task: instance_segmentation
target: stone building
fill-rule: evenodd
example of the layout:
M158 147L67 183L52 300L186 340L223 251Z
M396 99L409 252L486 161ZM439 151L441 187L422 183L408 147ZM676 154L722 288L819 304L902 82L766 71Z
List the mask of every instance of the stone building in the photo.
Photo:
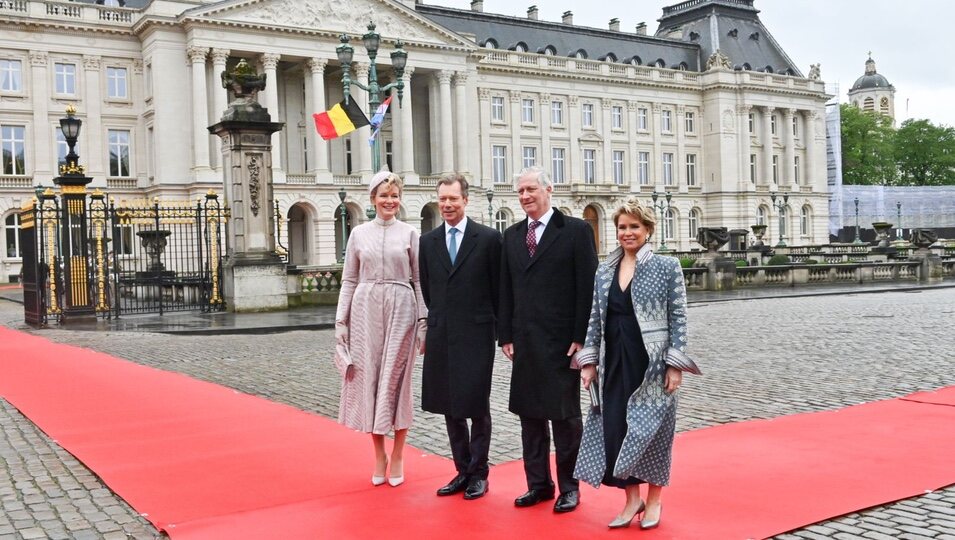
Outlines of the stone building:
M56 127L67 105L73 104L84 123L77 150L95 186L106 190L116 200L150 198L194 200L211 189L221 189L222 173L218 140L207 132L228 104L218 76L243 58L269 77L260 101L285 128L273 137L275 193L286 224L282 239L294 264L333 264L341 250L340 188L345 187L346 229L364 220L368 200L364 186L372 173L368 128L326 143L316 133L310 116L342 100L342 70L335 51L340 33L351 35L355 50L353 77L366 81L370 61L359 39L372 19L383 37L376 65L382 83L394 77L388 54L400 38L409 54L402 105L393 104L382 131L381 161L406 179L402 218L427 230L441 222L433 200L437 176L456 169L472 179L472 217L502 228L523 216L512 189L513 176L524 166L538 164L551 171L556 181L554 205L592 223L602 253L616 246L610 214L631 194L649 202L652 192L672 194L660 232L677 249L699 248L693 239L698 226L745 228L763 221L775 238L780 217L770 202L771 192L789 192L782 231L790 245L826 242L828 221L824 119L825 90L816 68L806 78L761 23L752 0L692 0L664 8L657 34L648 36L645 24L625 30L615 18L603 29L576 26L569 11L560 22L542 21L533 6L523 18L484 13L481 0L474 0L469 10L432 6L409 0L229 0L224 1L138 0L101 3L48 0L0 1L0 137L4 154L0 174L0 209L6 246L0 256L3 278L19 273L16 211L38 185L50 186L67 148ZM368 96L354 86L351 94L366 109ZM489 213L486 191L494 192Z
M882 75L877 72L875 63L870 54L865 64L864 74L858 78L848 92L849 102L856 107L866 111L874 112L891 118L893 125L896 120L894 103L895 87Z

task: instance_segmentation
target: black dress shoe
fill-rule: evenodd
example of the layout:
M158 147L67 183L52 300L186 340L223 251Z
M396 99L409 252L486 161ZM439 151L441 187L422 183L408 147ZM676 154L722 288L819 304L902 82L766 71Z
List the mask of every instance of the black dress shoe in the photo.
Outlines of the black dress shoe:
M437 490L437 496L449 496L464 491L468 485L468 477L462 474L458 474L447 484Z
M487 493L489 485L486 479L476 477L472 477L469 481L464 496L464 500L471 500L479 498L483 496Z
M515 499L515 506L520 507L529 507L535 505L540 502L553 499L554 495L553 491L538 490L532 489Z
M560 494L555 503L554 507L554 511L558 513L563 513L573 511L579 504L579 491L575 490Z

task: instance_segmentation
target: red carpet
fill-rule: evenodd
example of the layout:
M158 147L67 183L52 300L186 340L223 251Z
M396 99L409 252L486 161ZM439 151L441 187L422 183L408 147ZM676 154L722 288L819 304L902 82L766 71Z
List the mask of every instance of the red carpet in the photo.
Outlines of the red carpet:
M569 515L554 515L548 505L516 510L511 501L525 489L519 461L493 468L489 496L477 501L434 497L434 490L453 474L450 461L409 448L406 457L407 484L396 488L370 486L371 449L366 435L351 432L324 418L229 389L0 328L0 394L100 476L106 484L175 540L198 538L260 539L373 538L387 531L391 538L494 538L519 534L526 538L585 538L602 532L623 501L619 490L583 488L581 508ZM680 434L676 442L673 485L666 490L663 522L658 530L640 533L641 538L741 539L766 537L844 513L923 493L955 482L950 456L955 454L955 406L955 387L835 411L732 424Z

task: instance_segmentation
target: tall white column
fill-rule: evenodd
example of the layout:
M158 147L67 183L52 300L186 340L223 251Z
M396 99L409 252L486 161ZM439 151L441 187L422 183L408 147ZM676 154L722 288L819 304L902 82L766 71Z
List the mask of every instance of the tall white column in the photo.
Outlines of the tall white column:
M602 126L603 148L602 171L595 175L595 183L612 183L613 179L612 170L612 123L611 114L612 100L608 98L601 98L602 122Z
M455 156L456 170L462 174L466 174L470 173L468 139L469 132L467 122L467 72L459 72L455 74L454 84L455 97Z
M483 187L489 187L493 186L493 177L491 159L491 147L489 134L491 129L490 108L490 90L486 88L478 88L479 103L480 135L480 147L481 165L480 172Z
M628 105L627 131L628 135L628 148L629 152L627 161L629 165L627 168L630 171L628 176L631 192L640 192L639 184L640 185L638 165L637 126L637 110L639 106L638 102L629 100Z
M793 184L797 184L798 180L795 176L794 166L795 160L795 142L793 132L793 121L795 109L787 108L783 110L783 117L782 126L777 126L777 130L782 129L782 139L784 147L784 157L780 178L782 185L791 190Z
M100 78L101 74L101 57L93 55L83 55L83 62L85 75L86 105L87 119L101 119L102 102ZM103 149L103 138L107 133L89 133L86 139L89 148L80 156L86 156L87 168L87 176L100 177L108 176L109 171L107 166L104 166L104 158L106 154Z
M228 91L220 84L214 84L213 95L213 104L212 119L213 123L218 122L221 117L228 106ZM226 64L231 52L229 49L217 48L213 48L211 52L213 66L212 81L220 81L222 72L226 71Z
M803 137L805 148L805 153L806 159L803 185L807 186L811 190L815 190L814 180L816 173L816 136L815 131L817 111L804 111L804 124Z
M34 131L33 137L35 141L33 159L34 181L38 183L42 181L48 181L59 174L55 152L56 147L53 143L49 111L50 93L48 87L48 53L41 51L30 51L29 55L32 72L32 94L34 98L32 104ZM78 153L83 156L82 149L78 149ZM63 114L65 110L55 112Z
M737 120L739 137L738 140L738 179L737 188L742 191L751 191L754 189L750 179L750 167L749 163L751 152L751 135L749 131L749 117L752 107L748 105L739 105L737 108Z
M414 152L414 134L412 116L412 90L411 81L414 68L407 65L402 76L403 84L403 97L401 103L394 101L390 108L396 113L393 117L399 119L400 137L395 136L395 141L397 145L398 157L396 167L402 176L415 173Z
M265 105L271 118L272 122L280 122L279 114L277 65L282 55L270 53L264 53L260 57L266 77L266 86L263 92L265 96ZM271 134L272 150L272 164L273 170L283 170L282 151L282 141L281 136L282 130Z
M523 154L521 146L521 95L519 91L510 90L509 93L510 111L509 118L511 130L511 153L513 168L513 177L523 169Z
M771 123L775 109L771 107L764 107L762 113L763 121L762 152L762 176L759 180L759 185L771 185L773 182L773 168L772 163L774 144Z
M371 132L368 127L363 127L354 131L351 135L352 155L357 157L357 162L352 173L363 175L376 173L378 171L372 171L371 148L368 141ZM368 110L368 97L367 92L354 85L350 87L351 97L366 114L374 114ZM370 65L363 63L354 63L355 73L358 80L367 86L369 81Z
M325 91L324 71L328 60L321 58L312 58L307 61L307 66L310 72L310 96L311 111L306 112L308 117L312 113L320 113L327 110ZM306 122L306 132L310 134L311 147L311 158L309 164L317 176L329 176L330 172L328 148L328 143L317 134L312 119L308 118Z
M655 187L654 189L664 190L662 160L663 162L662 149L662 105L659 103L652 103L652 125L653 155L651 156L653 175L651 182Z
M440 147L439 166L441 174L454 171L453 150L454 143L452 110L451 93L451 79L454 72L443 70L438 72L437 77L439 88L439 105Z
M206 169L210 168L208 126L208 116L206 78L206 59L210 48L202 47L190 47L186 50L191 63L192 73L192 108L193 130L193 169ZM269 81L275 81L270 76Z
M566 180L570 183L580 182L583 176L582 171L582 151L579 146L581 134L581 113L579 96L571 94L568 98L568 106L567 117L569 128L569 136L570 138L565 158L569 163L570 177Z
M553 171L550 138L550 111L552 96L546 92L539 95L540 103L539 108L540 112L538 123L541 135L541 142L540 155L537 163L546 170L550 171L553 179Z
M682 105L677 105L676 112L675 124L673 131L676 135L677 151L674 158L673 171L673 177L674 185L679 186L683 193L687 191L685 147L686 134L685 131L685 120L686 108ZM701 170L698 163L696 173L696 178L697 186L702 185Z

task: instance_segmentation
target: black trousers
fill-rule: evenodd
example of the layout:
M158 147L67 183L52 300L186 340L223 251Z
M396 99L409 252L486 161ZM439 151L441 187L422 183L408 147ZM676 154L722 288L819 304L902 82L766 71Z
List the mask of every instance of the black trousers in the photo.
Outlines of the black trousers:
M487 479L489 470L488 461L491 432L491 418L489 414L483 417L471 418L471 426L469 431L467 419L445 416L448 435L454 463L459 474Z
M579 481L573 475L578 455L582 433L582 417L559 420L532 419L521 416L523 456L524 466L528 489L552 491L554 486L550 470L549 454L550 450L550 433L552 428L556 456L557 484L560 493L579 490ZM550 430L547 426L550 421Z

